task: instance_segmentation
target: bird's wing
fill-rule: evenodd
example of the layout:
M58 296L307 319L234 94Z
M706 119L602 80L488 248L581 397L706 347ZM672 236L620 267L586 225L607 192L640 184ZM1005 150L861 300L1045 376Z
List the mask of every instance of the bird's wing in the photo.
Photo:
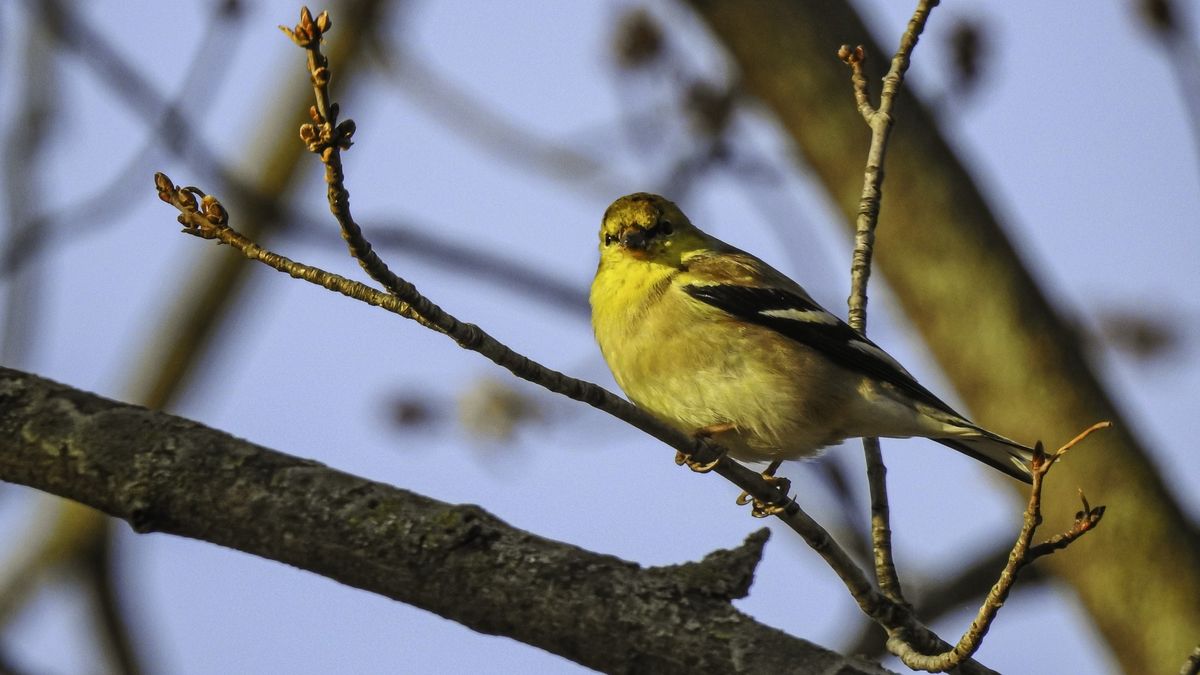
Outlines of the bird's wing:
M960 419L960 415L921 385L890 355L811 299L799 287L795 290L742 284L730 279L713 283L706 279L687 282L681 288L691 297L746 322L763 326L816 351L844 368L889 384L915 400Z

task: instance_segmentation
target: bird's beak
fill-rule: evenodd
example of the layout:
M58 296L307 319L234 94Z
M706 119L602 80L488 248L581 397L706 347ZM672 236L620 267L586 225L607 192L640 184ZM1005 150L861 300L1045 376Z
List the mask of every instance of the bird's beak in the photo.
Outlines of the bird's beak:
M630 228L621 234L621 243L624 248L631 250L645 250L649 239L644 229L636 228Z

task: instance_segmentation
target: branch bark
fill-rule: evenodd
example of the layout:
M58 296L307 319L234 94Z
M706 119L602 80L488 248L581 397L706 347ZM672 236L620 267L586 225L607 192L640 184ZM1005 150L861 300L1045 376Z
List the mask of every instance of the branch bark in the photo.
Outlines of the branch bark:
M80 501L126 521L138 532L164 532L207 541L296 566L436 613L478 631L510 637L606 672L719 672L886 673L876 665L841 655L759 623L733 608L731 601L747 595L768 534L764 529L750 535L740 548L713 552L698 562L650 568L519 531L474 505L451 505L264 448L179 417L113 401L0 366L0 478Z
M1088 454L1065 464L1047 489L1048 520L1069 519L1078 485L1114 506L1103 527L1067 557L1055 557L1045 563L1072 586L1127 672L1170 672L1178 669L1178 656L1193 648L1200 622L1200 536L1171 497L1152 461L1093 373L1076 338L1039 289L963 165L945 144L930 113L910 94L902 92L900 128L889 151L889 185L884 204L886 235L876 245L876 264L978 422L1011 436L1065 439L1098 419L1112 419L1115 429L1097 438ZM863 44L871 54L883 53L845 0L768 1L764 0L688 0L734 57L744 88L774 111L852 227L861 180L860 158L867 149L858 112L849 104L843 65L833 56L839 43Z

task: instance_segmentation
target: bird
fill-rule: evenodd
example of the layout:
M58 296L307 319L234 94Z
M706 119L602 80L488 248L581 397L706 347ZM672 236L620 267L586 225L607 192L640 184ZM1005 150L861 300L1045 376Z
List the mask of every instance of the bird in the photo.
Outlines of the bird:
M975 425L920 384L896 359L818 303L797 283L754 256L701 231L671 200L645 192L621 196L606 209L600 228L599 263L589 294L595 338L615 381L633 403L669 425L694 436L711 439L739 461L771 463L763 475L770 480L781 461L813 457L826 447L854 437L927 437L1029 484L1034 449ZM721 459L702 464L679 453L676 461L700 472L712 470Z

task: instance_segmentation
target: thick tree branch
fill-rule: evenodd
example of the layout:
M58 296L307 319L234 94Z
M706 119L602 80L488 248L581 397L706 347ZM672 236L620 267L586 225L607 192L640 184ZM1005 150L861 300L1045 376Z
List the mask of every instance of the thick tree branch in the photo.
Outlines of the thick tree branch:
M649 568L529 534L508 525L476 506L447 504L258 446L181 418L109 400L10 369L0 368L0 478L83 502L130 523L138 532L164 532L204 540L289 564L431 611L481 632L508 636L607 672L795 672L884 673L876 666L831 652L758 623L733 608L730 601L747 594L768 533L752 534L739 549L714 552L698 563Z

